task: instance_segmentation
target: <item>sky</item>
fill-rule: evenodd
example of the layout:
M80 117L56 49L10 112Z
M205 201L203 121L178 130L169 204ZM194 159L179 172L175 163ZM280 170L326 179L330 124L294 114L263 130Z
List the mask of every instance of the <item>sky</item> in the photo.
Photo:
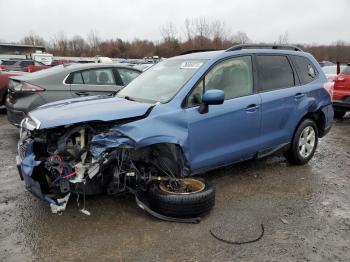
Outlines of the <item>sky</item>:
M239 31L245 32L249 38L256 42L272 42L277 41L278 37L287 32L289 43L314 44L330 44L339 40L350 42L350 29L349 25L350 5L350 0L295 0L291 1L281 0L186 0L57 0L0 0L1 19L0 26L0 42L14 42L18 41L31 32L48 40L57 35L63 34L69 38L75 35L86 37L93 29L101 39L113 39L120 38L124 40L145 39L156 41L161 39L161 28L168 23L173 23L179 32L183 31L185 19L204 17L207 21L219 20L223 21L229 31L233 34Z

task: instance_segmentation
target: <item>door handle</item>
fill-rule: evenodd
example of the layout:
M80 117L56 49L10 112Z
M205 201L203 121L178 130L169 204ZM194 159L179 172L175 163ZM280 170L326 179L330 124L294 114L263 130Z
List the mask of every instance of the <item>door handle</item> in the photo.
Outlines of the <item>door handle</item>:
M251 112L256 112L256 111L259 107L259 106L255 104L250 104L252 105L247 106L245 110L250 113Z
M296 100L303 98L305 95L304 93L298 93L294 96Z
M89 96L89 93L87 92L76 92L75 94L79 96Z

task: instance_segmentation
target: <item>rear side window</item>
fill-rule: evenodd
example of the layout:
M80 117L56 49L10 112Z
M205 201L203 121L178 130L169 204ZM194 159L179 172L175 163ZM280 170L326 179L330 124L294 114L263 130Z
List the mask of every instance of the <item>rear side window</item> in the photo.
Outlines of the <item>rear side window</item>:
M83 71L82 74L84 84L93 85L115 85L115 81L113 75L113 73L111 69L97 69L95 70L91 70Z
M294 73L290 64L286 56L280 56L276 55L264 56L266 55L260 56L260 55L256 57L258 73L258 79L259 87L260 91L269 91L278 89L287 88L295 85Z
M312 82L317 76L317 72L313 64L308 58L299 56L291 56L292 61L295 66L298 75L301 83L303 85Z
M341 72L341 74L350 75L350 66L348 66L344 68Z
M115 80L114 78L112 69L108 68L105 68L101 69L94 69L76 72L71 74L69 78L67 79L66 83L69 84L69 83L74 84L98 85L115 85Z
M76 73L74 73L73 77L72 84L84 84L82 76L80 72Z
M139 72L135 70L124 68L118 68L117 71L118 71L121 78L124 86L128 85L133 79L140 75L140 72Z

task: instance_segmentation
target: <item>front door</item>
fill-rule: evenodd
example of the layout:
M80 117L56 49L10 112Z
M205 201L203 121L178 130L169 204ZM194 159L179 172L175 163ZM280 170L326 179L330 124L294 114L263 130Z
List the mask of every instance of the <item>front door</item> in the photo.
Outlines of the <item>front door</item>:
M254 94L253 87L252 60L250 56L238 57L225 60L213 67L193 90L187 98L185 111L188 123L190 151L190 160L192 171L210 169L232 162L239 161L250 157L258 151L260 129L261 107L261 99L259 94ZM209 112L204 114L198 113L198 105L200 104L202 95L205 91L212 89L220 89L224 91L225 97L225 102L221 105L217 105L209 106Z

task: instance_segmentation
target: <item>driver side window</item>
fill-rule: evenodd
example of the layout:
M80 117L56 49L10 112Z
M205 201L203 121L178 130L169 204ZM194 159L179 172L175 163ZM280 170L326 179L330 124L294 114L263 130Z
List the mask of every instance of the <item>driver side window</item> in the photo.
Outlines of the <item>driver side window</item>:
M191 107L199 105L201 102L202 96L206 90L215 89L223 90L225 95L225 100L231 99L252 94L253 92L253 86L252 65L251 56L246 56L242 57L239 57L228 59L214 66L199 83L192 91L188 97L186 103L186 107Z

